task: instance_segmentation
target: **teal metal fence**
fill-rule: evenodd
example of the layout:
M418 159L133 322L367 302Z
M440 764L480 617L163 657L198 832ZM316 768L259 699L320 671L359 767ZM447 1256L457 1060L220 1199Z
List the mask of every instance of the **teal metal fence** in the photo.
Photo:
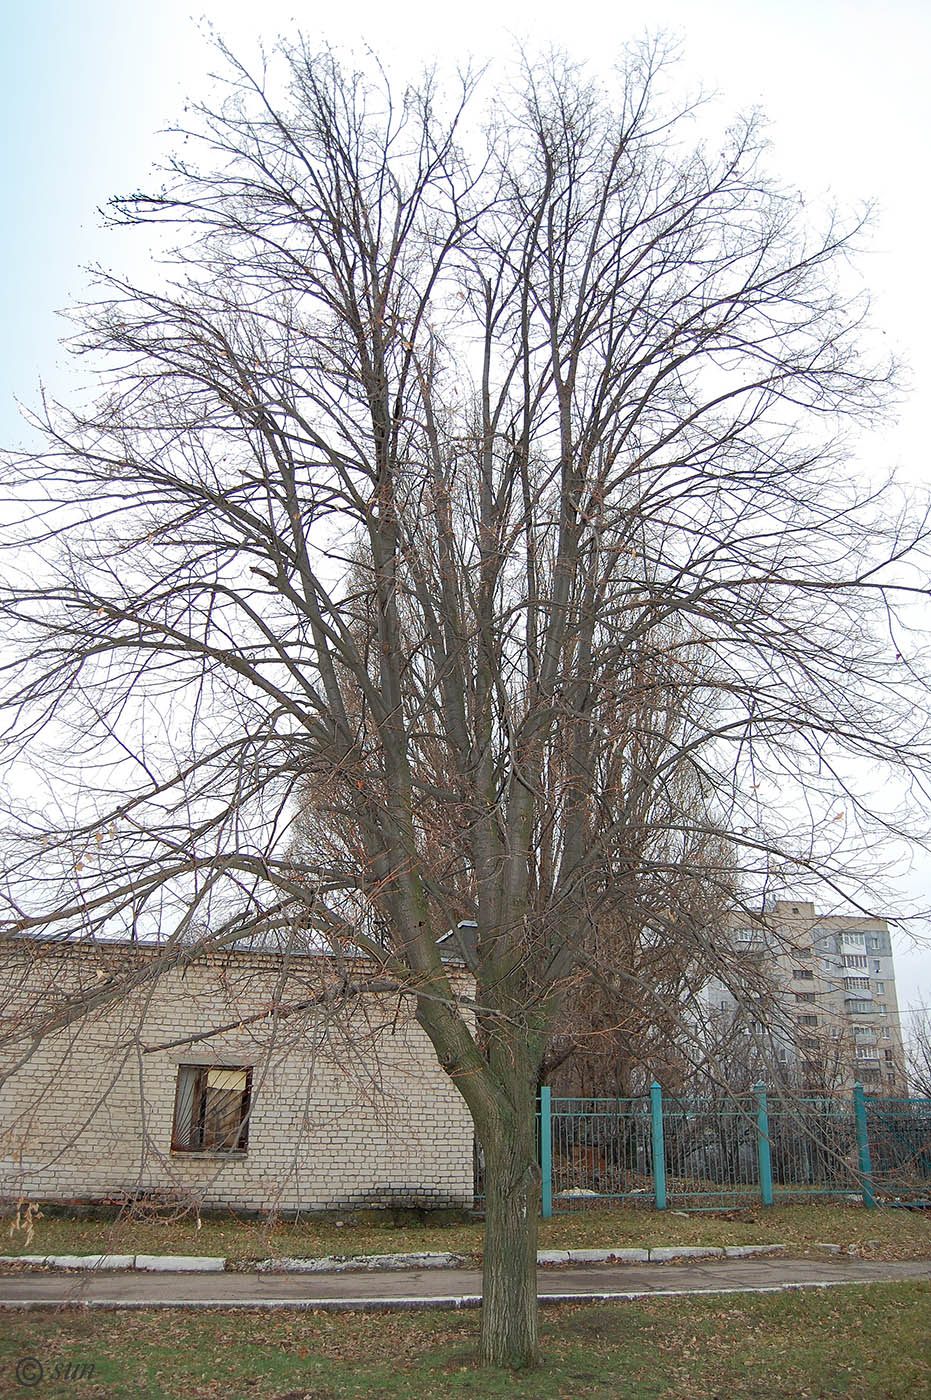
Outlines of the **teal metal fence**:
M767 1105L766 1126L772 1162L773 1202L822 1196L861 1194L869 1175L862 1175L858 1149L858 1101L854 1098L802 1098L779 1096L769 1093Z
M931 1193L931 1099L866 1099L864 1110L870 1157L870 1175L875 1191L881 1194Z
M548 1088L541 1090L538 1115L543 1215L610 1203L712 1208L756 1200L767 1206L793 1200L857 1195L869 1206L891 1198L908 1199L931 1196L931 1099L881 1099L867 1096L858 1084L850 1097L808 1098L780 1095L758 1083L750 1094L711 1099L682 1099L665 1095L656 1083L647 1097L623 1099L554 1098ZM483 1197L483 1156L476 1146L476 1198Z

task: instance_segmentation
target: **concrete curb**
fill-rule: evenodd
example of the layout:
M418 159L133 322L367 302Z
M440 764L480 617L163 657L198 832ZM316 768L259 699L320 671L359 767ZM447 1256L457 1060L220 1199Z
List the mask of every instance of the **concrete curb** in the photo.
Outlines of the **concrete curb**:
M845 1246L832 1243L816 1242L811 1244L810 1248L832 1255L857 1255L861 1246L852 1244ZM865 1245L869 1248L877 1248L881 1246L882 1240L868 1240Z
M556 1267L577 1264L611 1263L618 1264L662 1263L715 1258L743 1258L780 1253L787 1247L783 1243L726 1247L698 1246L566 1250L538 1250L537 1261L538 1267ZM252 1267L261 1272L279 1273L302 1272L396 1271L432 1268L455 1268L466 1262L462 1256L424 1253L406 1255L360 1256L345 1258L299 1259L267 1259Z
M139 1270L170 1272L219 1272L225 1270L228 1261L224 1257L194 1256L178 1256L136 1255L134 1267Z
M781 1252L787 1247L782 1244L715 1247L711 1246L693 1246L602 1249L539 1251L537 1258L538 1266L557 1266L571 1264L612 1263L625 1264L662 1263L713 1258L748 1258L758 1255L768 1255Z
M342 1257L338 1256L314 1258L273 1258L254 1263L247 1261L237 1261L248 1264L248 1272L293 1273L391 1272L410 1270L457 1268L466 1262L465 1257L450 1253L423 1253Z
M70 1271L85 1270L135 1270L169 1272L219 1272L225 1270L227 1261L224 1257L151 1255L88 1255L42 1256L36 1255L0 1256L0 1265L23 1264Z
M457 1268L466 1262L464 1257L450 1253L418 1253L363 1256L306 1258L274 1258L261 1261L230 1261L222 1257L153 1255L132 1255L0 1256L0 1267L18 1264L62 1270L138 1270L179 1273L200 1272L219 1272L242 1265L249 1272L292 1273L392 1272L413 1270ZM787 1247L781 1244L716 1247L692 1246L538 1251L537 1266L554 1267L576 1264L610 1263L623 1264L665 1263L714 1258L742 1258L779 1253ZM843 1246L816 1245L835 1254L843 1252Z

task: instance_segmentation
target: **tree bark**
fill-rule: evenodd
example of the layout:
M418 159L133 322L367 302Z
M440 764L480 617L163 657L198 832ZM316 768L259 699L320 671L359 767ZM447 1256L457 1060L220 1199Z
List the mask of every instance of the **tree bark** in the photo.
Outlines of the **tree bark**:
M512 1115L486 1127L484 1134L486 1219L480 1352L483 1363L525 1369L538 1361L538 1337L536 1271L537 1234L541 1179L537 1155L535 1102L533 1085L523 1085Z

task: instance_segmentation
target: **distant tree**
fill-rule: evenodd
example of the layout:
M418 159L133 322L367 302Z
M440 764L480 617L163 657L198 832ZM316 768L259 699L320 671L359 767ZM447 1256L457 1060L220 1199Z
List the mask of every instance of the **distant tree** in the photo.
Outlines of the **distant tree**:
M614 771L602 786L600 824L614 832L614 840L589 884L590 922L580 931L575 973L566 981L559 1018L539 1073L557 1094L586 1097L627 1096L646 1092L654 1078L673 1091L701 1072L714 1073L716 1048L683 1013L683 1005L696 1002L714 973L729 981L735 969L727 920L740 900L733 845L716 827L707 792L695 773L675 761L688 725L693 672L670 650L644 664L635 649L623 687L624 704L613 728L617 739L605 754Z
M931 1100L931 1020L926 1010L912 1015L908 1033L905 1040L905 1068L908 1091L910 1095Z
M854 763L920 774L927 759L920 678L890 633L908 556L925 535L852 481L840 426L873 416L890 379L864 352L861 303L845 294L843 269L861 226L830 216L816 229L798 197L764 178L757 122L737 122L714 147L690 146L688 115L664 104L658 51L634 50L608 94L562 57L533 63L482 107L472 77L442 92L433 75L398 94L299 44L286 50L287 93L228 59L228 92L216 108L200 107L162 189L114 202L117 224L176 230L176 250L148 288L105 273L75 343L101 380L94 408L45 412L46 453L10 463L5 480L23 510L1 600L7 631L4 745L12 780L31 784L6 826L5 927L12 933L84 937L158 927L172 951L196 923L206 948L251 937L309 940L331 956L335 988L362 990L352 957L367 955L377 981L413 998L418 1019L471 1110L486 1157L487 1216L481 1349L485 1361L526 1366L537 1356L535 1094L540 1071L592 930L617 928L618 977L657 979L652 954L678 966L696 929L646 889L697 889L710 850L724 840L744 868L843 872L821 828ZM474 998L455 991L435 941L465 911L478 922ZM664 703L639 708L627 688L651 667L675 683L677 723L652 744ZM782 805L783 836L758 815L760 786ZM645 789L664 792L647 831L634 833ZM628 898L651 906L648 925L625 907ZM55 802L36 795L43 770Z

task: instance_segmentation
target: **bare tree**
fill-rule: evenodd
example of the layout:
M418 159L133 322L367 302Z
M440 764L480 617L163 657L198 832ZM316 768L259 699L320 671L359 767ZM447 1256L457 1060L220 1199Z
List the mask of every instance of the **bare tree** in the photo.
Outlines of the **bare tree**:
M728 983L735 969L728 918L740 899L732 843L716 828L703 786L694 772L674 762L685 728L690 726L691 678L673 652L643 660L635 647L603 758L612 771L600 784L601 804L598 825L613 830L614 839L588 883L590 926L580 931L576 970L564 988L558 1024L539 1071L558 1095L623 1097L646 1092L654 1078L673 1091L715 1059L715 1045L694 1034L682 1015L684 1003L699 997L715 970Z
M913 1013L905 1044L905 1074L909 1093L916 1097L931 1100L931 1020L926 1010Z
M923 722L911 705L919 679L890 634L906 556L924 537L850 484L839 424L877 410L889 377L862 354L861 305L844 294L843 267L860 227L827 216L819 232L796 197L765 180L756 122L738 122L714 148L689 147L687 116L663 105L660 55L649 47L629 55L610 97L562 57L527 65L514 85L483 105L467 75L455 101L430 77L399 95L300 45L286 51L288 91L228 60L228 91L218 106L200 108L162 191L115 201L115 222L177 230L169 272L148 289L105 274L76 342L103 381L93 410L46 412L47 453L11 464L6 480L24 507L16 545L32 549L7 577L6 756L53 775L55 798L11 818L5 856L7 929L86 937L159 925L171 952L196 921L207 946L299 927L340 966L359 953L405 995L472 1113L487 1159L487 1222L481 1352L487 1362L529 1364L537 1354L535 1086L589 929L621 888L638 889L646 858L681 868L726 836L745 868L842 870L820 816L859 758L919 775L926 756ZM455 992L436 946L437 936L464 915L477 920L474 1004ZM675 733L629 692L650 669L677 679ZM627 844L646 786L666 791L661 832ZM782 789L783 833L754 808L764 781ZM674 915L656 927L657 941L686 936Z

